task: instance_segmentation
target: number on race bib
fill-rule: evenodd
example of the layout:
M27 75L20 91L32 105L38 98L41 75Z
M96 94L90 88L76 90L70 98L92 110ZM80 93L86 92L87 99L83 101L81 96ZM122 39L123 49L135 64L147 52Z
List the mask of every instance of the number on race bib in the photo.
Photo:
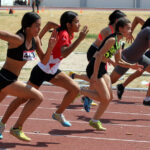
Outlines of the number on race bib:
M35 51L33 50L31 51L24 51L23 54L23 60L28 60L26 61L30 60L34 60L35 58Z

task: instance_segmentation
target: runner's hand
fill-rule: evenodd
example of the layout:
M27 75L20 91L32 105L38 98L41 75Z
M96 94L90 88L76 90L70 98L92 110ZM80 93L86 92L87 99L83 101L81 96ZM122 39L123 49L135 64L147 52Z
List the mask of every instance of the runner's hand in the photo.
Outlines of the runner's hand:
M89 31L87 26L84 26L79 35L79 39L82 40L84 40L86 36Z
M51 35L50 39L49 40L49 45L48 46L52 47L53 49L56 44L58 40L58 34L56 30L54 30Z
M139 65L137 62L135 65L134 63L131 67L131 68L139 71L143 71L144 66L143 65Z
M126 40L128 43L132 43L134 40L134 38L131 32L126 39Z

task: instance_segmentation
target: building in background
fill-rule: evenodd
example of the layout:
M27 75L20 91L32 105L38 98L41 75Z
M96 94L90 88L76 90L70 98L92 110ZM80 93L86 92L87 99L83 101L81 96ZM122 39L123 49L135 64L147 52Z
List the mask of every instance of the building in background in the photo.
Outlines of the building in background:
M150 0L42 0L41 2L41 6L48 7L70 7L81 8L79 7L86 8L129 8L127 9L132 8L130 9L137 8L146 9L150 9Z
M28 5L30 1L31 0L0 0L0 6L7 6L20 5Z
M0 6L13 6L14 0L0 0Z
M40 0L41 2L41 7L67 7L84 8L124 8L131 9L135 8L146 9L150 9L150 0ZM14 4L19 5L28 5L32 6L32 0L0 0L0 6L13 6Z

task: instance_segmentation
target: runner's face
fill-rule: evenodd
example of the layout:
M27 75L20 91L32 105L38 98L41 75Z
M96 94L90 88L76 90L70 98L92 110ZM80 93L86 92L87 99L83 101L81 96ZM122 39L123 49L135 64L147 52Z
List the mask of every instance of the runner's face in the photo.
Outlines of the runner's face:
M120 27L120 34L121 32L124 37L128 37L131 33L131 23L128 23L128 24L123 27L124 28Z
M72 32L78 32L80 27L80 24L78 16L76 16L72 22L71 24Z
M38 35L40 30L41 24L41 19L39 19L34 23L33 23L29 29L30 31L33 36L34 37Z

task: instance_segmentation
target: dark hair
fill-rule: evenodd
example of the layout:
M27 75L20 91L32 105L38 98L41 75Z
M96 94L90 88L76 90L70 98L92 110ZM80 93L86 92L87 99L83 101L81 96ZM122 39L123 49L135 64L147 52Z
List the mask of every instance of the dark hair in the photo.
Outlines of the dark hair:
M67 30L67 23L72 23L72 22L77 15L78 17L78 14L72 11L68 11L64 12L61 16L60 21L60 27L56 30L59 32L63 30Z
M24 33L24 32L27 27L31 27L33 23L35 23L39 18L40 20L40 16L36 13L32 12L28 12L26 13L25 13L22 19L21 24L21 29L17 31L17 35L19 33Z
M116 19L118 19L126 16L126 14L119 10L116 10L112 12L109 17L109 25L111 25L115 23Z
M145 22L141 29L141 30L148 26L150 26L150 18L148 18Z
M122 18L118 19L118 20L115 27L115 33L116 33L120 34L119 29L119 27L123 27L127 25L128 23L132 23L126 18Z

